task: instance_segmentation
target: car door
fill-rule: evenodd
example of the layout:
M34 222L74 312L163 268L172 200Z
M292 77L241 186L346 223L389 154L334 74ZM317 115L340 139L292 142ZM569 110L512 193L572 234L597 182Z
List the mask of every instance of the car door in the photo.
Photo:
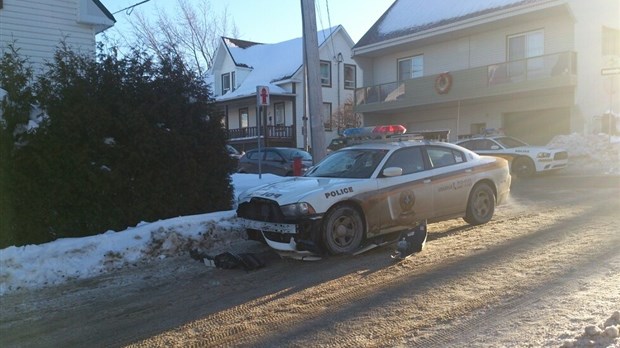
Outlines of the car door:
M430 180L431 180L433 197L433 213L434 217L439 217L452 215L464 212L468 198L469 192L473 184L472 170L466 162L465 154L459 150L444 146L432 146L426 146L426 152L429 162L432 167L429 172L431 173Z
M402 176L387 177L380 174L377 180L380 197L379 201L381 214L380 219L380 233L387 233L410 229L419 221L432 217L433 213L433 194L431 181L428 177L429 173L425 165L421 146L400 148L392 153L384 165L381 171L391 167L397 167L402 169Z
M272 173L277 175L284 176L287 174L287 169L285 165L286 161L277 151L270 149L265 150L265 154L263 162L263 172L268 173Z
M258 173L258 165L259 157L263 155L263 152L253 151L249 151L245 156L240 163L240 169L248 173Z

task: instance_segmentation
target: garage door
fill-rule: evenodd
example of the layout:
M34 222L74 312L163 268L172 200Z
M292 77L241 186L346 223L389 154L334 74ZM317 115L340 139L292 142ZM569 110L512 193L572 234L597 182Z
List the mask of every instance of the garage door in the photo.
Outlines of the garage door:
M554 136L570 134L570 108L559 108L555 109L540 110L527 112L504 113L503 120L504 130L506 134L514 137L519 138L532 145L546 145Z

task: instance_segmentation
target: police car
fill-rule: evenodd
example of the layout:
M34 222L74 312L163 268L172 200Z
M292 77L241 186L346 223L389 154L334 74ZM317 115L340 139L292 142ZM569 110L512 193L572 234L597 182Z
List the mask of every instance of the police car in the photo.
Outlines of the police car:
M263 240L272 248L282 253L337 254L352 254L372 243L390 238L413 228L423 221L433 222L459 217L473 225L484 224L492 218L496 205L505 201L509 193L511 178L507 160L496 157L481 156L456 144L422 141L398 141L388 139L384 141L359 144L335 151L309 170L304 176L289 178L249 190L239 195L237 213L250 238Z
M567 167L568 162L568 154L566 150L562 149L553 149L545 147L541 147L531 146L524 142L513 137L502 135L494 135L490 136L482 135L457 142L457 144L482 155L489 155L502 157L508 160L511 164L512 173L516 176L521 177L527 177L537 173L562 169Z

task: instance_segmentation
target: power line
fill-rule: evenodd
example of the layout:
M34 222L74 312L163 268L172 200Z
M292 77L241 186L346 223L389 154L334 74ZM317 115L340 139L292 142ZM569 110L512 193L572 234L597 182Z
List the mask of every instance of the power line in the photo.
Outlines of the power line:
M326 0L325 2L326 4L326 8L328 20L329 29L331 30L332 27L330 14L329 7L329 0ZM332 47L332 52L334 56L335 57L336 57L336 53L334 45L334 39L332 35L332 32L330 32L331 43Z
M126 14L129 15L132 13L134 8L140 5L148 2L152 0L144 0L140 2L122 9L117 11L113 13L113 15L119 13L123 11L127 11Z

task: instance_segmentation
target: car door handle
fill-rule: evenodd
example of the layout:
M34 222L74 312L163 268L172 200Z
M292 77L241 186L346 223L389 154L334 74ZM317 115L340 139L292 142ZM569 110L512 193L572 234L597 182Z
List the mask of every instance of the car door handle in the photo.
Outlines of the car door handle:
M468 173L472 172L472 169L466 169L465 172Z
M431 182L431 179L426 179L422 182L426 184L427 184Z

